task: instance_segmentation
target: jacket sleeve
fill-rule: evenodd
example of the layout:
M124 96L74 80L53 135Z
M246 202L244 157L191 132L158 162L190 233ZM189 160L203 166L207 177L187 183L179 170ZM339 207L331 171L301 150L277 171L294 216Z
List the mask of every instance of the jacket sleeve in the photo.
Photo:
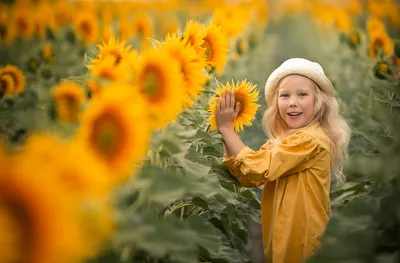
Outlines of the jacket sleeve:
M315 158L313 158L321 149L320 145L312 136L299 132L291 135L284 139L281 143L274 146L270 149L262 147L259 151L254 151L248 147L243 148L236 157L232 156L223 160L223 164L227 165L231 173L240 181L243 186L250 187L258 186L268 181L273 181L282 176L284 176L297 173L307 169L315 162Z

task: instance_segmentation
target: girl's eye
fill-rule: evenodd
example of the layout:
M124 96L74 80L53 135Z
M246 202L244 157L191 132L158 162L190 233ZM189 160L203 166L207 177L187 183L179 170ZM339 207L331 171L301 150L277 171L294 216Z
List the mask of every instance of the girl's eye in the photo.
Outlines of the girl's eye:
M300 93L300 96L307 96L309 94L302 92L304 93Z
M281 94L280 97L289 97L289 95L287 94Z

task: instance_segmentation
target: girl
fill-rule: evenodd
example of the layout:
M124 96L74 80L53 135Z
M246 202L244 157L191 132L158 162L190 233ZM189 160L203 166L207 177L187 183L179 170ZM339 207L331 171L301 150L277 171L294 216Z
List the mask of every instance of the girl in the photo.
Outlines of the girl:
M263 128L269 139L257 152L244 145L232 127L232 123L240 111L240 105L235 102L234 94L231 90L223 94L217 105L216 118L218 129L223 138L225 151L223 164L227 165L230 172L246 187L257 187L263 184L264 188L262 196L262 226L264 249L266 262L281 263L296 263L301 262L311 255L319 246L319 238L323 233L331 215L330 204L330 191L331 175L338 181L343 181L342 164L347 152L349 137L349 127L339 113L334 88L319 64L305 59L295 58L286 61L269 76L265 88L265 96L268 108L263 117Z

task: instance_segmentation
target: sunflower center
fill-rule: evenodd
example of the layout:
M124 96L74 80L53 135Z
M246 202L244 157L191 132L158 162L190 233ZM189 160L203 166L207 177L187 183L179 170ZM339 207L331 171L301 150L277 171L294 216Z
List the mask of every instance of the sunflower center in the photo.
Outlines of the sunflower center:
M119 120L110 112L105 112L107 113L101 115L94 121L93 126L93 131L91 143L98 152L102 156L106 158L114 158L120 150L122 146L123 136L122 128Z
M20 17L17 21L17 25L19 29L23 32L25 32L28 28L28 23L25 19L21 18Z
M10 75L4 75L0 77L0 96L4 95L4 94L13 89L13 87L12 87L14 83Z
M119 65L122 59L122 55L117 50L113 50L111 51L106 55L107 57L110 56L115 60L114 64L115 66Z
M150 99L150 100L154 102L161 98L163 94L162 93L163 91L161 87L160 88L161 83L159 74L157 74L158 72L154 69L151 69L147 70L147 73L145 73L143 81L143 91Z
M385 63L381 63L379 66L379 71L381 72L388 73L389 67L388 68L388 64Z
M5 39L7 34L7 28L4 24L0 24L0 37L1 39Z
M205 40L202 46L203 47L205 51L205 55L208 61L211 60L211 59L213 55L212 46L209 40L205 39Z
M85 35L89 35L91 32L91 27L89 22L87 21L83 21L81 24L81 28L83 32Z

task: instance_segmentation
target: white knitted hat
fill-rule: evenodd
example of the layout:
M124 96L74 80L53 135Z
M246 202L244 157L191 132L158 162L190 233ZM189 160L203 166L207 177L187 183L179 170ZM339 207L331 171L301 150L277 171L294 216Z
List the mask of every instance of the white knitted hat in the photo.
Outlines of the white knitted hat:
M282 63L279 67L272 72L267 81L265 87L265 97L267 105L271 105L273 101L273 97L278 87L280 81L285 77L289 75L301 75L310 79L314 81L322 91L327 93L332 96L334 96L335 92L331 82L326 76L323 69L320 64L301 58L291 58Z

